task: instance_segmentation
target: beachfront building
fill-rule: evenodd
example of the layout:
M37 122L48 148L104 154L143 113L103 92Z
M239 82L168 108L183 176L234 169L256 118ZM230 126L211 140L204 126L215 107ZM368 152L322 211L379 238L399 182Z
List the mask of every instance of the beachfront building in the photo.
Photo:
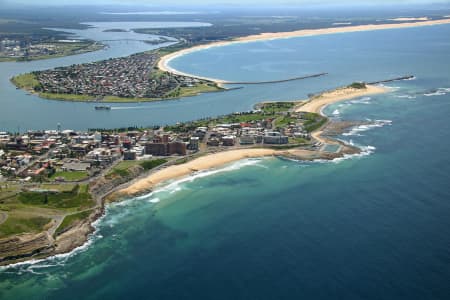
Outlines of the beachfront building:
M165 134L161 136L157 135L154 136L151 142L146 142L142 144L145 150L145 154L149 155L158 156L180 155L186 155L187 147L188 142L176 141L171 140L169 135Z
M289 141L287 136L282 135L280 132L267 132L264 137L263 140L264 144L288 144Z
M200 138L195 136L191 136L193 137L190 137L188 147L189 150L198 151L199 149L199 144Z
M234 146L235 144L236 137L233 135L229 135L227 136L223 136L222 139L222 145L225 146Z
M243 145L250 145L255 144L255 136L253 135L242 135L239 140L240 144Z

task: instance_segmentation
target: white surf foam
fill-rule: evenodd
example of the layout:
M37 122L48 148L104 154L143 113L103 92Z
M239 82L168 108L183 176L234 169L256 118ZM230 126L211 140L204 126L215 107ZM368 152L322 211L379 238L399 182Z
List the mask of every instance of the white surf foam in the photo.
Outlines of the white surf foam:
M366 124L353 127L350 131L342 134L344 136L362 136L361 132L364 132L370 130L374 128L379 128L387 125L388 126L392 125L392 121L390 120L368 120L373 123L369 124Z
M450 88L439 88L436 90L431 91L423 94L425 95L423 96L429 97L438 96L442 96L447 94L450 93Z
M354 104L371 104L371 102L369 102L373 99L370 97L364 97L354 100L349 101L349 103Z
M18 274L22 274L28 272L36 274L41 274L35 271L35 269L49 268L59 266L64 266L68 259L85 251L97 240L103 237L99 232L99 223L103 221L107 215L110 208L108 205L105 210L105 214L91 224L95 231L89 235L87 241L82 245L67 253L59 254L43 259L34 259L22 262L11 264L4 266L0 266L0 271L3 272ZM191 182L197 179L205 177L219 173L237 170L247 166L255 166L260 162L267 158L252 158L239 161L218 169L213 169L206 171L201 171L187 177L177 180L154 191L146 195L133 198L110 204L112 207L133 205L133 202L138 202L135 200L149 199L149 202L156 203L162 200L158 197L154 197L155 193L164 192L181 191L184 187L180 185L186 182ZM114 218L110 218L102 225L114 225L116 219L121 217L116 215ZM126 210L122 210L124 214L127 214Z
M350 25L353 23L351 22L334 22L336 23L332 23L332 25Z
M352 145L357 147L361 149L361 152L354 154L345 154L341 157L335 158L331 160L321 159L319 159L313 160L313 163L333 163L335 164L340 163L344 161L353 159L357 158L361 158L367 156L368 156L374 153L376 149L374 146L366 145L368 146L357 146L353 144ZM351 144L350 143L346 141L341 141L349 144ZM298 161L301 162L303 161Z
M416 96L410 95L398 95L394 97L397 97L395 98L408 99L416 99Z
M149 202L152 203L156 203L160 202L160 199L156 197L157 198L150 199Z
M360 153L352 154L344 154L344 156L342 157L336 158L330 161L333 163L339 163L343 161L352 159L357 158L361 158L367 156L368 156L374 153L376 149L376 147L368 145L366 146L356 146L358 147L362 150L361 151Z
M265 158L253 158L251 159L246 159L235 162L227 166L221 168L202 171L196 172L186 177L173 181L168 184L163 184L162 186L155 190L155 193L160 192L168 192L170 193L174 191L179 191L183 189L180 186L181 184L194 181L198 179L210 176L216 174L220 173L233 171L238 170L244 167L251 166L255 166Z
M85 243L69 252L52 256L46 258L40 259L34 259L22 262L15 263L4 266L0 266L0 271L2 272L6 270L9 271L13 271L10 273L20 274L24 272L33 272L37 274L34 269L55 267L58 266L63 266L66 264L67 260L74 256L86 251L95 241L102 238L103 236L99 234L98 226L101 221L106 217L106 213L99 218L91 224L95 231L89 235Z

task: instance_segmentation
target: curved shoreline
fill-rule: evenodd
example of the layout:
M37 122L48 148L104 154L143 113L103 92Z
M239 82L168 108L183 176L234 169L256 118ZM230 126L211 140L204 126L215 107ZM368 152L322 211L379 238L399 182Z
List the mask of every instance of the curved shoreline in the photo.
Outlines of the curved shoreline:
M105 206L111 200L121 200L150 192L159 186L167 183L171 180L190 176L194 173L222 167L227 164L235 162L243 159L269 157L281 157L298 160L308 161L319 160L330 160L356 154L360 154L362 150L358 148L344 144L338 141L321 136L323 128L327 126L327 123L312 133L313 138L322 143L333 144L339 144L341 147L339 151L331 153L313 149L296 148L288 149L277 149L273 147L263 147L243 148L209 153L181 164L170 165L164 168L151 171L145 177L137 178L126 183L97 197L99 205L87 219L56 238L56 246L46 247L44 251L38 255L25 256L14 259L10 263L3 261L0 265L10 265L14 266L17 262L49 258L66 253L70 253L81 246L85 245L89 240L90 235L95 231L93 224L104 214ZM389 89L377 86L366 85L366 88L360 89L345 87L322 93L307 100L300 101L292 110L318 113L322 113L323 107L340 101L344 101L359 97L389 92Z
M308 150L295 148L287 150L279 150L272 148L250 148L224 151L206 155L180 165L174 165L158 171L151 173L147 177L131 183L113 194L113 198L118 198L131 197L151 190L158 185L163 184L169 180L188 176L196 172L204 171L222 166L229 163L249 158L272 157L292 157L299 160L330 159L341 157L347 154L355 154L361 152L349 146L345 146L342 150L337 153L326 153L315 150ZM307 100L298 100L299 104L293 109L297 112L304 112L319 113L324 116L323 109L327 106L337 102L344 101L360 97L390 92L389 89L383 87L371 85L366 85L365 89L358 89L350 87L345 87L322 93ZM321 137L322 129L328 124L324 124L323 126L312 133L313 138L322 143L341 143L337 141Z
M219 84L227 84L226 80L195 75L180 71L170 66L170 62L174 59L197 51L236 44L270 40L322 35L342 33L356 32L371 31L417 27L450 24L450 18L445 19L421 21L417 22L394 23L384 24L378 24L360 25L341 27L335 27L315 29L304 29L290 32L264 33L237 38L227 41L214 42L207 44L195 46L174 52L161 57L157 65L160 70L183 76L187 76L205 80L213 81ZM417 18L418 21L423 18Z
M389 91L387 88L381 86L371 85L366 85L366 89L359 89L350 87L338 88L334 90L330 91L324 92L313 97L309 100L299 100L305 103L304 104L296 108L297 113L301 111L321 114L323 116L327 116L322 112L326 107L337 102L349 100L354 98L386 93Z

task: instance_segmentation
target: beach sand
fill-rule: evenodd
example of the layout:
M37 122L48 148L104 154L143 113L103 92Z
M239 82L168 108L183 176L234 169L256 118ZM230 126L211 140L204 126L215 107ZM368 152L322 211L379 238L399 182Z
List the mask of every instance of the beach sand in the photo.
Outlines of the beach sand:
M195 172L219 167L232 162L247 158L274 156L294 156L299 159L312 159L317 158L319 152L313 151L296 149L284 150L254 148L252 149L242 149L226 151L207 155L193 160L181 165L173 165L161 170L159 170L119 191L114 195L120 197L124 197L136 195L144 191L148 191L158 185L172 179L187 176ZM222 46L234 43L238 43L262 40L294 37L338 33L412 27L417 26L427 26L450 23L450 19L447 20L429 21L410 23L354 26L334 28L307 30L303 30L291 32L277 33L267 33L240 38L232 41L217 42L210 44L197 46L172 53L162 57L158 64L158 66L161 70L171 72L175 74L187 76L192 76L169 67L168 63L173 59L191 52L209 48ZM318 113L322 113L323 108L330 104L354 98L377 94L386 93L389 89L379 86L367 85L365 89L357 89L349 87L340 88L329 92L325 92L306 101L305 100L294 110ZM220 84L226 84L226 81L210 78L195 76L193 77L214 81ZM313 137L318 140L324 142L328 141L320 137L321 131L317 131L313 133Z
M179 165L173 165L161 170L156 171L145 178L137 181L129 186L115 193L114 198L132 196L150 190L159 184L163 183L171 179L187 176L193 173L219 167L232 162L248 158L275 156L295 157L297 159L309 160L319 158L325 158L323 153L319 153L315 151L299 149L281 150L257 148L251 148L249 149L242 149L225 151L207 155ZM366 89L358 89L347 87L337 89L333 91L327 92L303 102L296 109L296 111L302 111L320 113L323 108L328 105L336 102L363 96L384 93L388 91L388 89L378 86L367 85ZM338 143L321 137L321 131L316 131L311 135L317 140L323 143Z
M242 149L225 151L201 157L180 165L173 165L161 170L155 172L147 177L132 184L128 187L123 189L118 192L118 196L130 196L138 194L143 191L147 191L162 183L171 179L187 176L195 172L207 170L225 165L225 164L244 159L251 158L277 156L294 156L300 159L313 159L317 157L317 153L314 151L294 149L290 150L278 150L270 149L255 148L251 149Z
M319 113L323 115L322 111L324 107L331 104L342 101L354 98L372 95L385 93L390 90L386 88L381 86L370 85L366 85L366 89L358 89L349 87L339 88L335 90L329 92L325 92L308 100L300 100L302 103L295 108L296 111L310 112L315 113Z
M425 18L398 18L390 21L398 22L403 21L410 21L412 22L385 24L359 25L351 26L301 30L289 32L267 33L263 33L256 35L252 35L235 39L230 41L224 41L209 43L211 44L200 45L174 52L164 56L158 61L158 67L160 70L169 72L174 74L193 77L205 80L213 81L219 84L226 84L227 81L219 79L199 76L179 71L169 66L169 62L174 59L189 53L205 49L239 43L267 40L320 35L340 33L355 32L380 30L415 27L439 25L446 24L450 24L450 18L439 20L429 20Z

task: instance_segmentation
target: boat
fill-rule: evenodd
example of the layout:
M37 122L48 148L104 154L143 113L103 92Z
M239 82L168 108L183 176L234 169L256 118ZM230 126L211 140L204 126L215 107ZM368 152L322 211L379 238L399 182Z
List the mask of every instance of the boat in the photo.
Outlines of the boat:
M111 107L109 106L95 106L95 110L111 110Z

